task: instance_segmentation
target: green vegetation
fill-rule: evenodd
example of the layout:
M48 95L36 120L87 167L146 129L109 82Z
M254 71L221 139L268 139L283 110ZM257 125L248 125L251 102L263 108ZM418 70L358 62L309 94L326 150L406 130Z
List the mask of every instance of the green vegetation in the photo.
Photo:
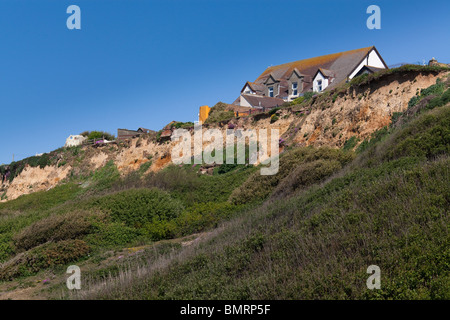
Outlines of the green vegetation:
M364 74L354 78L350 81L349 85L359 85L359 86L367 84L371 82L387 75L395 74L399 73L401 74L408 73L412 74L417 73L438 73L444 71L449 71L450 67L438 66L427 66L407 64L397 68L387 69L382 70L378 72L371 74Z
M312 97L319 94L319 93L311 91L309 91L305 93L301 96L297 98L292 101L291 101L289 105L293 106L294 105L298 105L303 103L304 102L310 101Z
M353 159L353 154L329 148L323 148L317 149L309 147L295 149L288 153L281 155L279 171L276 175L261 175L259 171L254 172L240 187L234 190L230 197L230 201L235 204L242 204L262 201L272 194L275 196L285 197L302 188L327 177Z
M280 175L266 178L253 175L231 197L248 201L267 199L271 195L270 200L238 215L225 225L222 232L194 251L173 258L171 267L117 284L112 282L100 291L92 291L88 298L167 299L450 299L450 280L448 264L450 253L448 209L450 196L448 187L450 160L448 156L450 137L447 131L450 123L450 109L448 105L427 112L391 131L384 129L374 136L370 144L355 158L353 153L339 150L304 148L294 150L280 158ZM367 267L373 264L380 266L383 275L381 290L366 290ZM301 186L292 193L292 186ZM317 162L326 159L328 164Z
M274 115L273 113L270 119L270 122L273 123L277 121L278 119L279 121L279 116L278 118L277 114L274 113Z
M79 134L85 137L89 140L93 140L104 139L111 141L115 140L115 136L112 134L107 132L101 131L86 131Z
M217 103L217 104L212 107L209 113L208 117L205 122L206 123L223 122L228 121L234 118L234 111L230 110L228 110L228 105L224 103L220 102Z
M353 136L350 138L344 143L343 150L353 150L357 144L359 140L360 139L356 136Z
M450 102L450 91L442 80L438 78L435 84L421 91L408 102L408 109L404 112L395 112L392 116L392 124L388 127L384 127L372 133L370 138L365 140L357 147L356 152L360 153L383 140L392 133L395 127L401 126L405 123L418 116L425 111L444 106ZM442 123L436 130L440 130L443 140L444 141L438 142L444 148L448 126L446 123ZM434 140L440 137L436 132L426 132L426 137ZM428 122L421 123L421 130L425 130ZM405 139L410 139L407 135L412 133L408 131L405 136ZM431 118L427 118L429 122ZM418 138L423 139L424 137Z
M32 156L16 162L13 162L7 166L8 165L0 165L0 175L4 175L8 167L10 172L9 181L12 183L13 179L19 175L27 165L31 167L38 167L43 168L49 165L56 163L56 154L54 153L51 154L45 153L40 156Z
M45 191L23 196L0 205L0 281L11 281L49 272L61 275L69 264L89 265L83 285L82 298L99 299L450 299L450 249L449 222L450 192L448 185L450 174L450 112L448 82L439 82L417 94L409 109L393 117L392 125L381 128L360 144L356 136L347 140L342 149L303 147L284 148L277 175L261 176L259 166L228 164L215 167L211 174L199 174L199 165L172 165L158 172L147 173L151 160L132 173L122 177L112 161L89 175ZM379 265L382 272L382 290L366 290L367 266ZM67 154L82 153L82 149L69 149ZM39 158L30 161L38 166Z
M172 126L176 128L177 129L187 129L192 128L194 127L194 123L192 122L175 122Z
M62 241L75 240L83 241L97 253L103 249L150 243L163 239L170 239L216 227L219 222L229 218L244 206L231 206L227 201L232 191L244 181L256 169L242 165L230 165L230 168L221 167L214 175L198 175L196 168L171 166L157 173L143 175L151 162L144 163L137 172L121 177L113 162L109 161L106 165L84 178L84 182L80 185L73 183L62 184L48 191L36 192L5 203L0 203L0 262L13 261L17 255L22 255L48 243L58 243Z
M18 277L33 275L40 271L52 267L64 265L70 262L78 259L88 254L90 250L89 246L84 241L78 240L65 240L55 243L48 243L39 247L37 247L23 254L18 255L13 259L4 264L0 270L0 280L11 280Z

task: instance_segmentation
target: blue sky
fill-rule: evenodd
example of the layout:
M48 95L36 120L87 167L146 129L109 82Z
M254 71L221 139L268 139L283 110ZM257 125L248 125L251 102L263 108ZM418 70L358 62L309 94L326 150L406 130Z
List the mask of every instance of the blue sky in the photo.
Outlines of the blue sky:
M195 121L200 105L213 105L219 101L231 103L238 95L246 80L252 81L269 66L321 55L375 45L388 65L404 62L414 63L434 57L443 62L450 63L450 1L400 1L328 0L316 1L214 0L166 0L154 1L132 0L27 0L0 0L0 163L11 163L13 152L16 160L63 146L67 137L88 130L102 130L117 134L117 128L135 129L141 127L158 130L171 121ZM371 3L381 7L381 30L369 30L366 26L367 14L366 9ZM73 3L81 8L81 30L68 30L66 8Z

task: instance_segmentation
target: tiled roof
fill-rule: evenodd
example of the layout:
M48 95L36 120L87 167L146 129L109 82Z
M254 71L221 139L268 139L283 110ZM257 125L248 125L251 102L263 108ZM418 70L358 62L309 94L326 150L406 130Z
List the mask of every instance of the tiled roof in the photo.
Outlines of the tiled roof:
M317 69L326 77L334 77L334 73L333 71L322 68Z
M271 73L275 79L288 79L292 73L294 69L297 69L301 74L311 76L312 78L319 68L327 70L331 70L335 79L332 84L335 84L345 80L350 73L375 46L358 49L316 57L292 62L270 67L265 70L254 82L258 84L263 84ZM306 90L312 86L312 83L306 85Z
M285 101L282 99L271 97L257 95L251 94L248 95L246 94L241 95L247 100L252 107L260 107L269 108L282 105Z
M248 81L246 83L241 91L242 92L246 86L247 85L255 92L259 94L263 94L265 91L266 87L262 84Z

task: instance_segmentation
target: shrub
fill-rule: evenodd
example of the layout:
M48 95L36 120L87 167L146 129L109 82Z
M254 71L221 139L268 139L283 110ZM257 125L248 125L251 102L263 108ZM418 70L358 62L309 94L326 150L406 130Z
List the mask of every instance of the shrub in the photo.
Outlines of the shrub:
M384 159L395 159L406 156L411 156L431 158L444 153L448 153L450 148L450 108L445 109L435 109L429 113L408 124L403 130L393 135L390 141L391 147L384 151Z
M450 103L450 88L449 88L440 96L434 98L430 100L427 106L427 109L432 109L437 107L441 107L449 103Z
M85 237L85 241L89 244L96 247L103 248L114 247L119 245L121 246L129 244L141 237L142 233L141 231L133 227L129 227L122 222L113 222L108 219L101 219L93 221L92 225L93 231Z
M166 192L154 188L152 189L132 189L101 197L93 200L91 205L104 211L109 213L115 222L123 222L128 226L136 228L140 228L145 224L150 222L171 220L177 217L183 209L182 203L174 199Z
M5 280L12 280L17 277L33 275L41 270L47 269L55 266L62 265L75 261L87 255L91 249L83 240L66 240L54 243L48 243L18 255L4 264L0 268L0 279Z
M152 165L152 161L148 161L144 163L143 163L138 170L139 174L141 175L145 173L150 167Z
M94 191L101 191L112 187L114 183L116 183L120 178L120 174L117 168L112 160L109 160L103 167L96 170L92 175L91 179L93 183L91 187Z
M445 85L439 78L436 80L436 84L432 85L429 87L420 91L420 95L412 97L408 103L408 108L412 108L414 106L422 99L430 95L441 95L444 91Z
M184 211L176 221L177 228L182 236L203 231L208 228L216 227L219 222L230 217L237 209L236 207L227 202L210 202L206 203L202 203L196 204Z
M283 189L290 192L302 186L306 186L314 182L318 182L322 179L353 159L353 154L328 148L323 148L315 149L311 147L306 147L292 150L280 156L280 165L278 173L274 175L262 176L259 171L254 173L238 188L234 190L230 197L231 204L243 204L265 200L278 186L278 194L283 193ZM306 166L310 172L305 172L300 168ZM295 172L300 173L304 176L299 177ZM317 163L318 159L325 162ZM340 162L339 167L334 161ZM292 176L288 177L289 176L292 172Z
M221 202L226 201L234 189L241 185L250 174L256 169L254 166L238 165L229 164L216 168L215 175L199 175L196 168L188 164L184 167L170 166L156 173L152 173L143 179L146 187L156 187L170 192L171 196L182 201L185 206L190 206L199 203L204 203L216 201ZM224 170L220 175L218 172L220 168ZM246 155L249 153L247 148Z
M71 183L59 185L47 191L41 191L32 193L27 195L23 195L13 200L4 203L0 203L0 211L6 212L7 211L13 211L36 212L44 211L63 203L76 197L76 196L80 191L79 185Z
M394 125L403 114L402 112L394 112L392 116L391 121Z
M293 105L298 105L302 103L305 99L305 97L303 96L301 96L291 101L290 103L291 107Z
M307 101L311 99L311 98L317 94L318 94L317 92L309 91L305 93L304 94L303 96L305 101Z
M275 107L277 108L273 108L267 113L272 116L277 113L280 109L279 107Z
M92 214L91 212L83 211L75 211L59 215L53 215L47 218L38 221L27 227L13 237L16 247L20 250L27 250L50 241L56 241L72 239L77 239L87 234L93 229L89 218Z
M389 132L389 130L387 126L384 127L372 133L369 139L364 140L357 148L355 152L360 153L364 151L370 147L378 143L388 136Z
M341 163L340 161L333 159L321 159L305 163L296 167L289 173L287 177L282 180L273 192L273 196L285 197L295 192L296 190L301 189L318 182L338 171L347 162ZM350 156L347 160L351 160Z
M192 122L184 122L186 123L180 122L176 122L173 124L173 128L174 127L177 129L181 128L181 129L185 128L189 128L194 127L194 123Z
M212 107L209 113L208 117L205 121L205 123L209 123L220 122L228 121L234 118L234 111L230 110L228 110L228 105L224 103L220 102L216 104L216 105Z
M279 117L275 114L274 113L271 117L271 118L270 122L273 123L277 121L278 119L279 121Z
M353 150L353 149L356 145L358 143L359 139L357 136L353 136L350 138L344 143L343 150Z
M92 140L92 139L96 140L104 138L104 139L112 141L113 140L115 140L115 136L112 134L107 132L101 131L86 131L84 132L83 132L79 135L85 136L88 140Z

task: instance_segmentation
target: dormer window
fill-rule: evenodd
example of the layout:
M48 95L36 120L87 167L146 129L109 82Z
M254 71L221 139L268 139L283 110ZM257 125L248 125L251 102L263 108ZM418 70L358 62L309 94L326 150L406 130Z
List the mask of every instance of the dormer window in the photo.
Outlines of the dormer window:
M298 84L297 82L293 82L292 85L292 95L297 96L298 94Z
M322 80L317 80L317 85L319 93L320 92L322 91Z
M274 97L274 92L272 91L274 91L272 86L270 87L268 87L268 96L270 97Z

